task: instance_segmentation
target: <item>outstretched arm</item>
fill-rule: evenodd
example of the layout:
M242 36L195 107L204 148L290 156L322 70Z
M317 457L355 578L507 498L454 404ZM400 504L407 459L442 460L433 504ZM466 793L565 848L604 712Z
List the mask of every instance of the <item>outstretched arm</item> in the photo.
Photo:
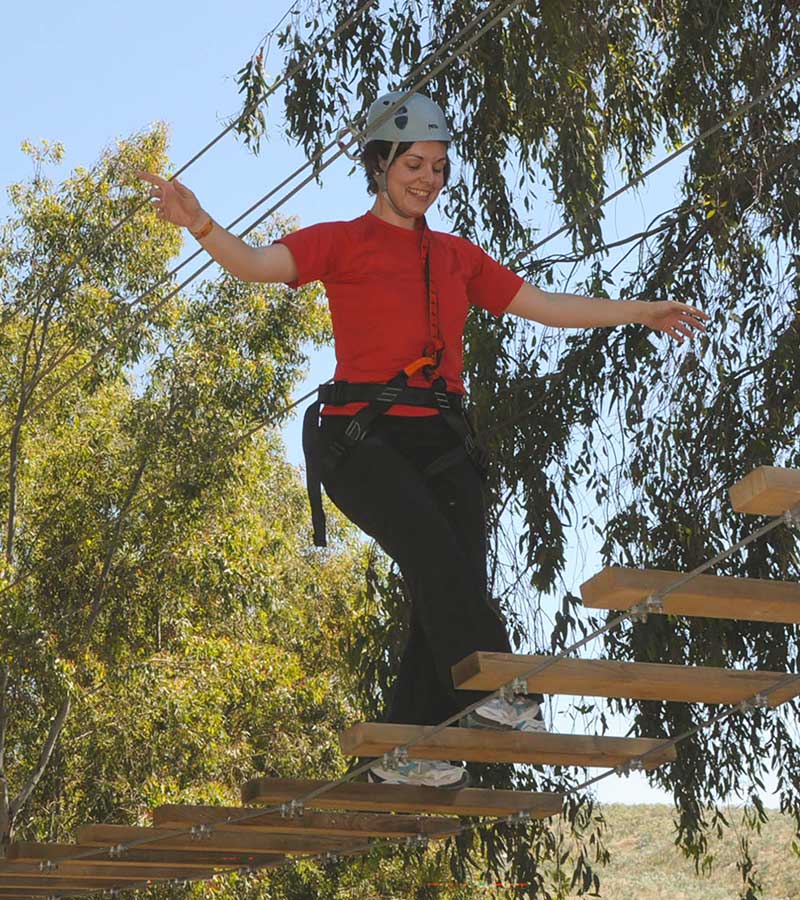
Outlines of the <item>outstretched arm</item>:
M629 301L587 297L573 294L546 292L526 282L519 290L505 311L550 326L568 328L581 328L604 327L638 323L668 334L682 342L687 337L695 337L695 331L706 331L702 320L708 320L710 316L700 310L682 303L673 301Z

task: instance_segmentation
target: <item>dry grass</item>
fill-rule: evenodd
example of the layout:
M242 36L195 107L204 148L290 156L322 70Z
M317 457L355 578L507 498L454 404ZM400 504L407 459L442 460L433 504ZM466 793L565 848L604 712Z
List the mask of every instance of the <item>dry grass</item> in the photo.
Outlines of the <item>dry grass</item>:
M610 864L599 872L602 883L600 896L609 900L733 900L740 897L741 876L736 866L738 855L738 838L747 834L741 826L741 812L732 811L729 820L736 825L728 829L722 841L712 840L710 849L715 859L711 876L696 875L693 863L685 859L674 843L673 809L665 805L604 805L602 809L609 826L606 842L612 856ZM751 854L763 889L762 900L800 900L800 857L792 848L794 837L792 821L771 810L769 822L762 828L761 834L750 833Z

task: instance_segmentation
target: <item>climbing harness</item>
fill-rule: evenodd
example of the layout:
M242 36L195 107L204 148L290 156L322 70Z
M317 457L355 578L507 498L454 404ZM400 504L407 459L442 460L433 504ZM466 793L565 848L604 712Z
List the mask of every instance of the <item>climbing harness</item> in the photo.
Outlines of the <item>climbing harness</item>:
M423 349L423 355L407 365L387 382L350 383L345 381L321 384L318 388L317 399L307 408L303 423L303 447L306 465L306 482L311 510L315 546L326 546L325 519L321 501L321 475L336 468L356 445L366 437L376 419L396 404L435 408L459 439L460 443L430 463L423 471L423 478L430 478L466 458L470 459L485 480L488 468L488 453L479 446L474 428L467 417L461 394L447 391L446 381L438 369L445 346L440 332L439 321L438 296L431 284L429 239L423 221L421 246L424 262L430 337ZM366 406L352 416L342 436L331 443L323 457L320 453L320 404L345 405L355 402L367 402ZM408 379L420 370L431 383L428 387L408 387Z
M321 474L332 471L369 432L376 419L397 404L434 408L459 438L459 444L429 464L423 471L423 477L430 478L467 457L472 461L485 480L489 459L478 445L474 430L466 415L461 394L447 391L446 379L438 372L445 345L440 332L438 296L430 281L430 241L423 218L420 247L424 265L430 338L422 350L422 356L411 362L386 383L351 383L343 381L319 385L317 398L306 410L303 425L303 446L306 464L306 477L316 546L326 546L325 521L321 500ZM390 92L380 97L370 106L361 151L371 141L380 140L392 143L385 170L374 174L376 183L391 208L405 218L413 218L396 207L389 193L386 174L394 159L400 143L435 140L448 142L452 140L444 112L434 101L422 94L412 93L386 121L380 121L387 108L406 97L403 92ZM364 401L366 406L352 416L342 436L332 442L322 458L319 448L321 404L345 405ZM427 388L408 387L408 379L420 370L431 383ZM355 131L351 125L338 136Z

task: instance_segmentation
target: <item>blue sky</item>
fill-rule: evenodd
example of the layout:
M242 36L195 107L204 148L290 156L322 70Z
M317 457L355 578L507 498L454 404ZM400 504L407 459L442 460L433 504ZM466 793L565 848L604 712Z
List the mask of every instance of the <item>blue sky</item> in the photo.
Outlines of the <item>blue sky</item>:
M191 2L112 4L89 0L69 5L46 1L38 5L12 4L3 11L5 38L0 64L1 82L7 86L0 142L0 171L3 185L28 178L33 173L29 160L19 149L21 141L62 141L66 150L63 166L51 172L53 179L64 177L77 165L91 166L105 146L139 131L158 120L168 123L171 135L170 154L176 169L223 128L225 119L241 108L234 75L286 10L290 3L238 2L223 8L219 3ZM230 135L181 177L220 224L228 223L305 160L301 151L282 137L281 104L273 101L267 113L272 137L257 157ZM348 177L351 162L341 157L324 173L322 189L312 182L293 198L280 212L297 216L301 224L359 216L371 205L360 172ZM681 160L662 169L650 182L611 204L606 212L607 241L643 228L655 213L673 205ZM640 775L627 779L609 778L596 789L600 800L632 802L669 802L668 796L650 788ZM600 568L596 543L574 534L566 585L573 591ZM314 355L309 376L298 396L332 375L334 362L332 349ZM535 209L534 220L542 236L562 224L558 210L544 200ZM283 431L291 462L301 465L299 415ZM433 209L427 218L434 229L449 231L448 225ZM280 67L274 46L266 63L270 75ZM197 245L187 234L183 256L195 251ZM621 174L613 173L609 192L625 182ZM0 199L0 216L10 212L5 192ZM547 252L566 247L554 240ZM614 733L625 733L623 721ZM557 730L562 712L555 711Z

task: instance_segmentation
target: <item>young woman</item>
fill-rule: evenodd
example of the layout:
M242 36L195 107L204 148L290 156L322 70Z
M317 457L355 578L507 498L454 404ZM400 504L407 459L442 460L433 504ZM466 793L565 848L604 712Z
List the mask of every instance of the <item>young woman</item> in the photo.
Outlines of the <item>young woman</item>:
M306 414L303 435L315 544L326 545L319 482L334 504L398 562L411 602L409 635L385 722L434 725L479 700L485 701L460 721L461 726L544 731L540 694L486 699L487 692L455 691L450 667L476 650L512 652L504 622L488 601L486 579L485 463L463 411L463 328L471 304L498 316L509 313L556 327L586 328L641 323L681 341L704 329L705 313L681 303L618 301L544 292L528 283L466 239L428 229L425 215L448 180L450 132L442 110L431 99L416 93L386 117L390 106L403 98L401 93L388 93L371 105L360 156L374 205L355 220L324 222L290 233L268 247L253 248L218 225L183 184L143 172L159 216L189 229L216 261L235 276L252 282L283 282L293 287L317 280L324 282L332 316L337 363L333 384L320 386L319 397ZM368 772L368 780L457 788L469 783L465 768L442 761L413 761L389 769L376 759Z

